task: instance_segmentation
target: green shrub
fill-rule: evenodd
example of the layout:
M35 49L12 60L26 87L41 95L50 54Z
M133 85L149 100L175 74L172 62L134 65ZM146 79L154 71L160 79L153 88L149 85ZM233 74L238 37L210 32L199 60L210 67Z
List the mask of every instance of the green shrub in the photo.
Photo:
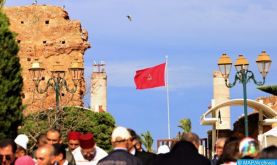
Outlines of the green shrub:
M36 140L35 140L41 133L45 133L49 128L53 128L58 125L65 143L67 139L67 132L72 130L77 131L84 133L88 132L92 132L97 143L97 145L107 151L111 150L112 148L110 139L112 131L115 126L115 121L113 117L109 113L105 112L98 113L79 107L65 107L59 114L54 110L46 110L42 112L36 113L30 115L24 119L22 127L20 128L19 132L27 135L30 139L30 146L31 150L34 148Z

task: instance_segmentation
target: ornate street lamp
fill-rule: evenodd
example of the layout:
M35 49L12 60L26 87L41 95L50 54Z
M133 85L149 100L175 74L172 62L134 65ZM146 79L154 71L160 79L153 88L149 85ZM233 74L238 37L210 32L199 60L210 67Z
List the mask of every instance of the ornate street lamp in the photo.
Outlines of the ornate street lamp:
M267 51L262 51L262 52L258 57L256 61L258 65L259 72L260 72L263 78L263 81L261 82L256 81L255 77L253 72L249 70L248 69L249 64L247 59L242 55L239 55L239 56L235 64L235 67L237 71L235 77L234 81L235 82L231 83L228 82L228 78L230 74L232 65L232 61L230 57L226 54L221 54L223 55L219 58L218 63L219 69L221 73L225 80L225 83L228 88L231 88L235 86L237 82L238 81L243 84L243 88L244 108L244 116L245 132L245 136L247 137L249 136L248 129L248 122L247 101L247 96L246 85L251 79L256 85L260 86L264 84L266 76L269 71L271 62L270 56L265 52Z
M40 64L37 59L36 59L29 70L32 76L32 78L35 83L36 89L39 94L42 94L46 92L50 86L54 88L56 96L56 109L58 113L59 111L59 105L60 93L62 88L65 88L67 92L74 93L77 91L77 87L78 83L81 79L83 74L84 68L81 62L78 62L77 59L74 60L70 68L68 68L70 75L71 73L73 84L74 82L74 87L73 89L69 89L67 82L64 78L65 76L66 70L65 72L62 68L63 66L58 62L57 61L55 65L53 65L53 69L51 71L51 77L47 82L47 86L43 89L39 89L39 83L44 80L43 75L44 70L45 70Z

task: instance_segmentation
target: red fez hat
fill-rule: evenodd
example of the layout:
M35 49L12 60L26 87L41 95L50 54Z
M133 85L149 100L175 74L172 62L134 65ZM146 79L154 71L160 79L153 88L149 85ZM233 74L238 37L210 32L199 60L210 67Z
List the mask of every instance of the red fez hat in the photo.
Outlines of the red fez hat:
M71 131L73 132L68 132L68 140L79 140L79 136L80 138L81 133L76 131Z
M86 149L94 147L95 143L93 136L93 135L92 133L89 133L85 134L81 134L79 138L81 148Z

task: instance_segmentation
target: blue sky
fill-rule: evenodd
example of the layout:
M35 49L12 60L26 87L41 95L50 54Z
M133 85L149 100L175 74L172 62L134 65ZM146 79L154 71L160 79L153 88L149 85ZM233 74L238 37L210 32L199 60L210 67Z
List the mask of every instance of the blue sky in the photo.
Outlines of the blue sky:
M266 80L266 84L276 84L277 80L277 46L277 1L273 0L201 0L90 0L38 0L38 4L44 4L64 6L72 20L80 20L83 28L87 29L92 47L86 51L84 58L86 78L89 80L92 70L93 61L105 60L108 77L108 111L115 117L117 124L132 128L141 133L150 130L155 140L167 137L167 125L166 92L165 88L161 88L139 91L135 89L133 78L135 70L163 63L167 54L169 60L169 85L171 124L171 136L175 136L181 130L177 127L180 119L189 117L192 121L192 131L206 138L206 132L212 127L200 125L200 116L205 112L210 104L213 95L212 82L212 72L217 69L217 61L222 53L227 53L234 61L240 53L245 55L250 63L250 68L259 80L261 79L255 61L258 55L262 50L266 50L273 61L270 72ZM254 99L260 96L267 96L269 95L256 89L252 81L248 86L248 98ZM6 6L30 5L32 0L6 0ZM231 98L242 98L242 86L239 84L231 90ZM232 108L232 120L243 113L243 108ZM133 21L129 22L125 15L133 16ZM231 82L234 76L234 67L231 76ZM88 105L88 97L85 97L85 104Z

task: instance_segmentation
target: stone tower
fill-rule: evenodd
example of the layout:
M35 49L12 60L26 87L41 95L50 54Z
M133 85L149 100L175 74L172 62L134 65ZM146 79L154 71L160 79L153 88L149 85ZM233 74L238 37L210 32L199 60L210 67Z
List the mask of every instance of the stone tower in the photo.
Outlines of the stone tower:
M91 108L96 112L100 112L107 111L107 75L105 69L105 64L101 63L99 64L95 64L93 65L93 69L91 83Z
M27 6L10 7L4 8L4 12L8 16L10 23L10 29L17 34L16 38L19 44L20 48L18 55L19 57L22 70L23 82L23 103L26 107L25 114L51 108L55 108L55 91L51 86L45 94L39 94L36 90L35 85L29 72L29 69L34 61L38 60L45 69L43 76L45 80L39 83L40 88L44 89L48 80L51 78L51 71L56 62L59 62L62 70L66 71L65 79L72 90L73 86L72 77L67 70L75 59L82 63L84 61L83 56L86 49L90 47L88 40L88 34L86 30L82 29L80 22L75 20L70 20L67 12L62 7L43 5L31 5ZM82 98L85 92L85 86L84 75L78 85L77 93L71 94L63 90L61 91L60 106L82 106L83 104Z
M230 92L229 88L226 87L224 79L219 71L214 71L213 76L213 95L212 106L215 106L230 99ZM228 106L226 106L215 111L217 112L213 113L213 116L218 118L220 114L221 120L221 124L220 121L216 123L216 129L219 130L225 129L229 129L231 128L230 113L230 107Z

